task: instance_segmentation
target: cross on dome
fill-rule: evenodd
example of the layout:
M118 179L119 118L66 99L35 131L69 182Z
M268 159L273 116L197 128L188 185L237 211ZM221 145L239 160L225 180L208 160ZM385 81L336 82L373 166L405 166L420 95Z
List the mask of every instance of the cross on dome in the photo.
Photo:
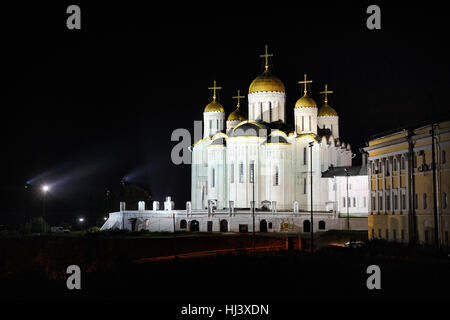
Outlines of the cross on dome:
M260 54L260 58L265 58L265 70L268 70L269 65L268 64L268 59L269 57L273 57L273 54L269 54L268 51L268 45L265 45L265 54L261 55Z
M209 90L213 90L213 99L215 102L216 98L216 90L219 90L223 88L221 87L217 87L216 84L216 80L214 80L213 83L213 87L208 87Z
M231 98L236 99L237 99L237 108L241 107L240 106L240 98L245 98L245 96L241 96L240 94L240 90L237 90L237 96L234 96Z
M320 93L320 94L324 94L325 95L325 99L324 101L326 105L328 101L327 94L332 93L334 92L332 91L330 91L326 88L328 88L326 83L325 86L325 90L321 92Z
M304 84L304 94L306 97L307 93L307 85L308 83L312 83L314 81L310 80L307 80L307 75L305 72L304 76L304 80L302 81L298 81L299 84Z

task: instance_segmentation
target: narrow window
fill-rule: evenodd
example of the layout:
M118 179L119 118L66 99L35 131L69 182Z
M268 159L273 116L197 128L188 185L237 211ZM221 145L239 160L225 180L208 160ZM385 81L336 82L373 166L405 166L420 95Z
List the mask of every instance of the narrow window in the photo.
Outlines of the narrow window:
M302 116L302 131L304 131L304 116Z
M393 160L393 170L396 171L397 171L397 160L395 157Z
M310 132L312 127L311 120L311 116L309 116L309 130Z
M219 121L217 118L216 123L216 131L217 131L221 130L219 128Z
M356 207L356 197L353 197L353 207Z
M417 209L418 207L418 194L415 194L414 199L414 209Z
M397 237L396 234L396 229L393 229L393 241L395 242Z
M387 228L385 231L386 240L389 240L389 231Z
M216 187L215 186L215 168L212 168L212 188Z
M263 120L263 107L261 102L260 105L260 119Z
M331 123L331 133L333 133L333 125Z
M401 157L401 169L404 170L405 168L405 158L403 157Z
M386 210L390 210L390 196L388 193L385 198L386 200Z
M446 154L445 150L442 150L442 164L445 164L446 162Z
M343 207L346 207L346 199L347 198L343 197Z
M394 196L394 210L397 210L398 208L398 196L396 193Z
M307 149L308 148L304 147L303 152L303 164L306 165L307 163Z
M404 229L401 229L401 240L404 241L404 235L405 237L404 230Z
M413 162L413 167L416 168L417 168L417 153L414 153Z
M253 183L254 181L254 162L253 160L250 164L250 183Z
M210 134L212 131L212 120L209 120L209 124Z
M272 122L272 104L273 103L269 102L269 122Z
M383 208L383 199L381 194L379 197L379 210L382 210Z
M378 236L380 240L382 237L382 233L381 229L378 229Z
M239 165L239 182L242 183L244 182L244 164L241 162Z
M376 198L374 197L372 197L372 210L376 210Z
M280 185L279 184L279 170L278 166L275 166L274 184L276 186Z
M364 208L367 206L366 200L367 201L366 197L363 197L363 200Z
M351 207L351 198L349 197L347 197L347 206L350 207Z

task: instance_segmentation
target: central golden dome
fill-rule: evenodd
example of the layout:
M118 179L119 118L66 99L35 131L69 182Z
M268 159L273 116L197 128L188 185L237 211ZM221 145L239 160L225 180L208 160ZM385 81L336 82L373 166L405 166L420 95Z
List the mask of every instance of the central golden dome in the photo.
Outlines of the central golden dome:
M317 106L316 102L310 97L306 94L303 96L296 102L295 107L296 108L316 108Z
M319 109L318 114L319 117L332 116L338 116L338 115L335 109L330 106L329 106L327 102L325 102L325 104Z
M262 92L285 92L285 87L281 80L275 76L267 69L263 73L254 79L249 88L249 93Z
M204 112L224 112L224 109L222 105L215 99L211 102L205 107Z

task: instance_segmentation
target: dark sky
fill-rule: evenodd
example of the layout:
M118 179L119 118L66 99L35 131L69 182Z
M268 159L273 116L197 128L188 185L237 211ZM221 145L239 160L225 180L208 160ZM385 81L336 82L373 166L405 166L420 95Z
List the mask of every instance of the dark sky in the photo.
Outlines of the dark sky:
M254 3L254 7L186 4L183 8L172 3L160 8L128 4L80 5L82 13L82 30L76 31L66 29L66 6L73 3L48 5L36 4L4 9L1 29L3 93L0 98L2 109L2 167L0 224L18 219L25 212L24 184L28 181L37 187L46 182L52 187L47 204L54 220L68 220L88 210L90 198L101 201L106 188L118 193L121 176L132 176L131 182L150 190L154 199L162 201L166 195L171 195L179 209L190 197L190 169L189 165L175 166L170 162L171 132L177 128L193 129L193 120L201 120L203 109L212 97L207 87L216 79L223 89L218 96L228 115L236 107L232 98L238 88L246 94L251 81L263 70L263 62L259 57L267 43L273 56L270 69L285 83L287 94L287 122L293 123L293 106L302 93L298 83L305 71L313 79L312 96L322 105L320 94L326 81L334 93L329 102L339 112L341 139L351 144L355 153L374 133L433 119L443 119L448 109L449 59L444 8L437 5L413 7L406 2L394 8L381 5L382 29L374 31L366 29L367 4L341 1L334 5L321 4L313 7L297 2L296 7L279 9L272 4ZM41 195L36 191L32 197L36 203Z

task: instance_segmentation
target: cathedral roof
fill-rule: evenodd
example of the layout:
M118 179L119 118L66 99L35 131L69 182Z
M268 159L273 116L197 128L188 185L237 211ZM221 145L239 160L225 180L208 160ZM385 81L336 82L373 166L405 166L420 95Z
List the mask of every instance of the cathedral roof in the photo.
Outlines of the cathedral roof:
M236 110L231 113L230 114L227 119L227 121L233 121L237 120L240 121L244 121L248 119L242 114L242 113L240 109L241 108L237 108Z
M274 75L267 69L263 73L255 78L251 84L249 88L249 93L262 92L285 92L285 87L281 80Z
M296 102L295 107L296 108L316 108L317 106L316 102L310 97L306 94L303 96Z
M231 136L235 137L240 136L266 136L266 130L267 130L266 126L262 124L255 121L250 121L246 120L248 121L243 121L236 126L231 132Z
M335 109L328 105L328 103L325 103L318 111L318 117L333 116L338 116L337 111L336 113Z
M212 101L205 107L204 112L224 112L224 109L222 105L215 99L212 100L214 101Z

